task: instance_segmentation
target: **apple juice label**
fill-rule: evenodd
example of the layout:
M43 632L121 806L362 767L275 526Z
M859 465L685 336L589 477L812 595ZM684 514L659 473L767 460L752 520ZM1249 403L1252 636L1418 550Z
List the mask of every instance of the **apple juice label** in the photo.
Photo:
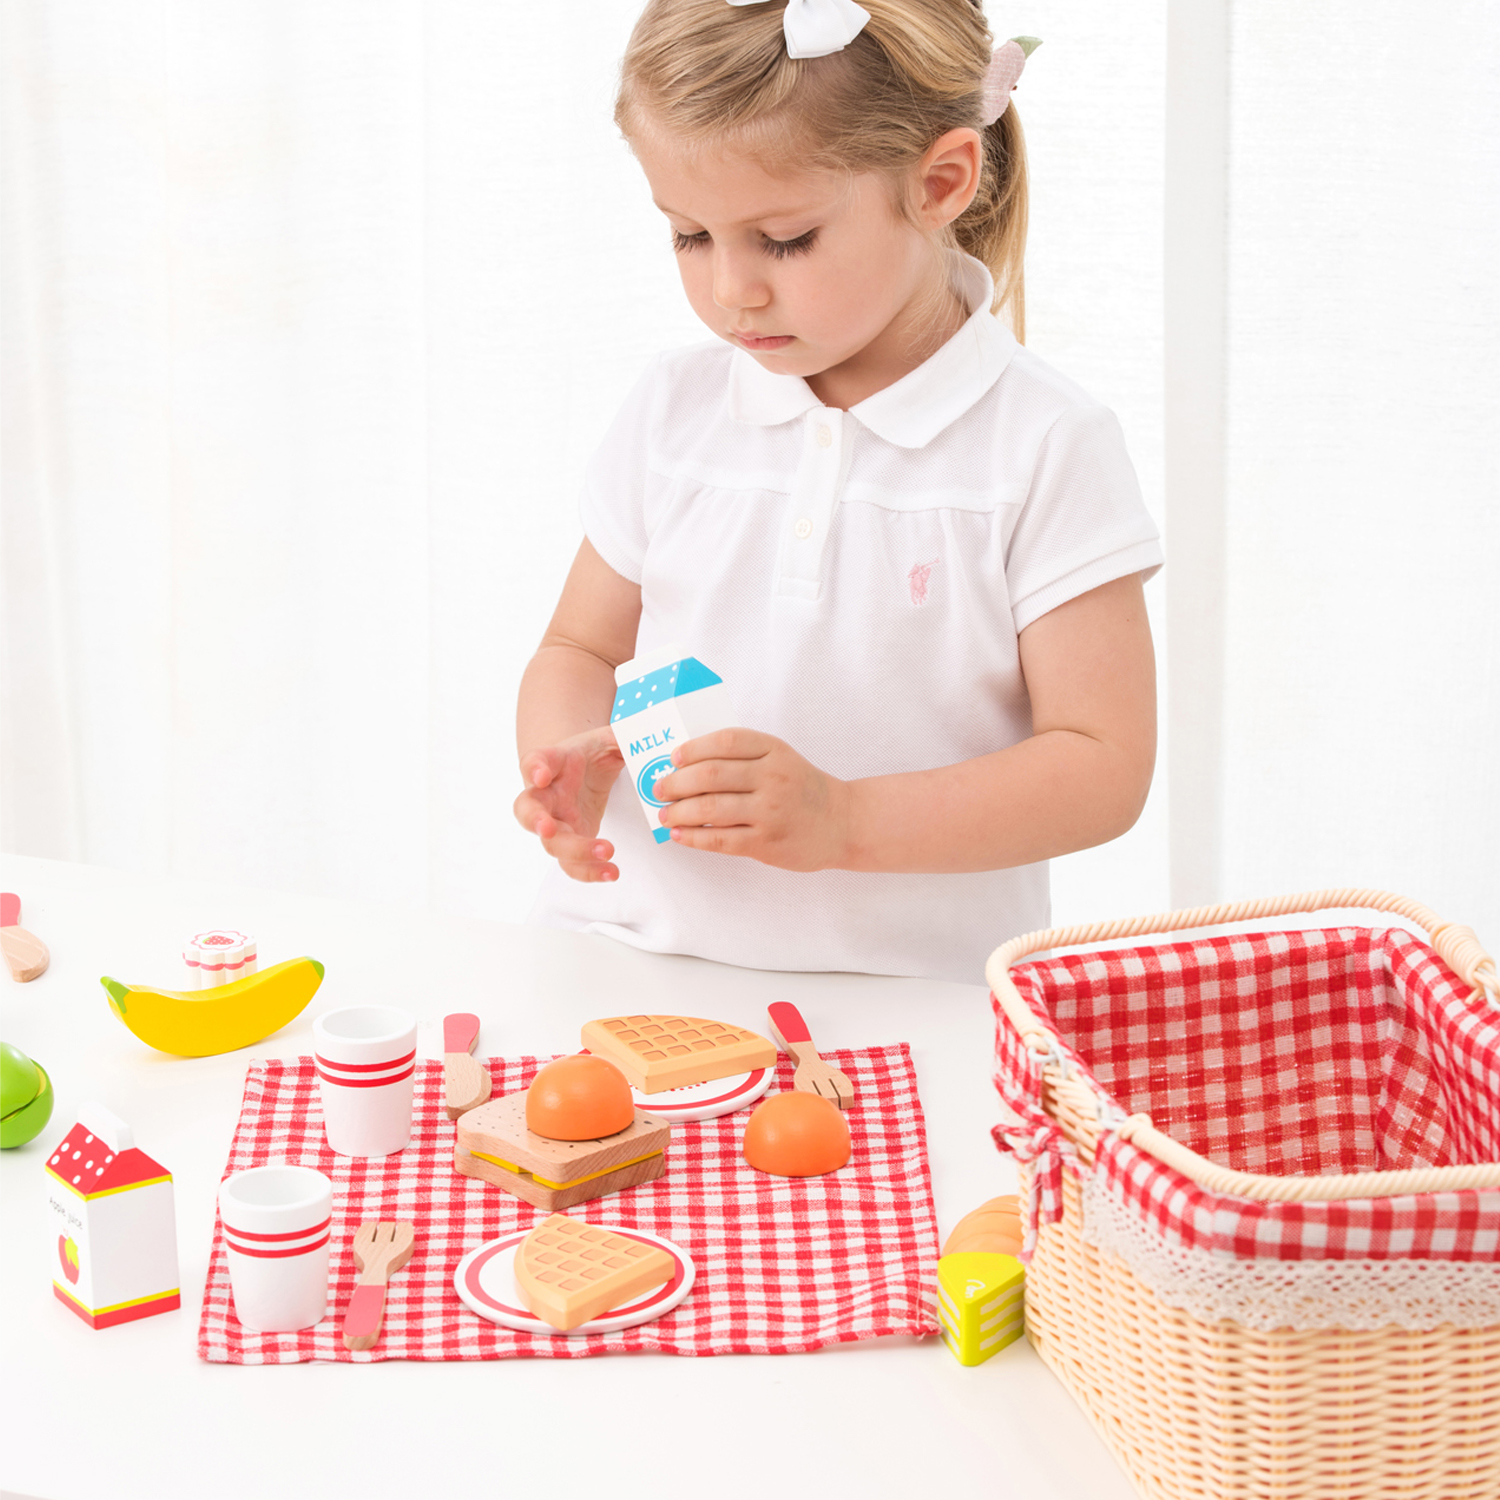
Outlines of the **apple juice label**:
M674 648L633 658L616 669L616 693L610 721L635 792L656 843L668 842L671 832L659 822L659 813L667 804L655 796L655 781L672 771L671 753L683 742L735 724L736 718L729 692L722 680L699 660Z

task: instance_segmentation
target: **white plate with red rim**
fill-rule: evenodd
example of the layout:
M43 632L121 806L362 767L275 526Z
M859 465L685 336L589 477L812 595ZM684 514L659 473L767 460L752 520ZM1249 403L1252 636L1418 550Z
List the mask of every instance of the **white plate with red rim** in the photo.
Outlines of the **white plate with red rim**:
M516 1284L513 1270L516 1251L531 1230L514 1231L482 1245L466 1254L454 1270L454 1286L461 1300L477 1315L518 1332L571 1337L611 1333L652 1321L675 1309L691 1292L697 1271L689 1254L664 1237L618 1225L602 1224L596 1227L663 1249L675 1259L674 1273L670 1280L565 1333L531 1314Z
M670 1121L700 1121L716 1118L745 1108L763 1096L772 1084L774 1069L761 1068L727 1077L650 1094L631 1088L633 1100L637 1108Z

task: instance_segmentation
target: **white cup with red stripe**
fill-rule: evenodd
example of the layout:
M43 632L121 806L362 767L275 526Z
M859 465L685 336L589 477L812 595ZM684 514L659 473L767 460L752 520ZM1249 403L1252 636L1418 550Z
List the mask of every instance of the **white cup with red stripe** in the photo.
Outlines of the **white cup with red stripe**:
M234 1173L220 1185L219 1206L236 1314L243 1327L256 1332L292 1332L321 1322L326 1310L331 1226L332 1182L317 1170L285 1164L274 1164Z
M359 1157L381 1157L404 1149L410 1138L418 1023L411 1014L391 1006L349 1007L324 1014L314 1021L314 1046L328 1146L338 1154Z

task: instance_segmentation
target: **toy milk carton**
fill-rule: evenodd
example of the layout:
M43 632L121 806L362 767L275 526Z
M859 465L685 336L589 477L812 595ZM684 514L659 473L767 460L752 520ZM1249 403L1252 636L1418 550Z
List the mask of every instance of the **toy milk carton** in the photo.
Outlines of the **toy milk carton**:
M657 844L670 840L670 830L659 823L659 813L667 804L654 796L654 783L672 770L671 753L681 743L718 729L731 727L737 722L730 693L716 673L678 647L667 647L624 663L616 669L616 694L610 722L646 819Z
M54 1290L58 1299L96 1330L175 1309L180 1305L172 1177L166 1169L134 1146L130 1126L97 1104L85 1104L78 1122L47 1160L49 1212L55 1241Z

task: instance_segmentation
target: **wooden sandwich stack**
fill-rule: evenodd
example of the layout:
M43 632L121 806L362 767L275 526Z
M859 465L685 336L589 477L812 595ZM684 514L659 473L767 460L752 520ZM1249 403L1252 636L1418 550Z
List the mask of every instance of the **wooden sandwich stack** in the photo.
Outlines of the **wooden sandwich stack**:
M463 1175L485 1179L537 1207L553 1212L657 1179L665 1173L665 1153L671 1134L671 1126L631 1107L625 1126L601 1138L574 1140L555 1138L529 1127L526 1092L492 1100L460 1117L454 1167Z
M540 1208L554 1211L653 1180L663 1174L671 1126L635 1108L629 1085L618 1069L602 1058L582 1054L558 1059L540 1070L529 1089L490 1100L458 1116L455 1167L463 1175L482 1178Z

